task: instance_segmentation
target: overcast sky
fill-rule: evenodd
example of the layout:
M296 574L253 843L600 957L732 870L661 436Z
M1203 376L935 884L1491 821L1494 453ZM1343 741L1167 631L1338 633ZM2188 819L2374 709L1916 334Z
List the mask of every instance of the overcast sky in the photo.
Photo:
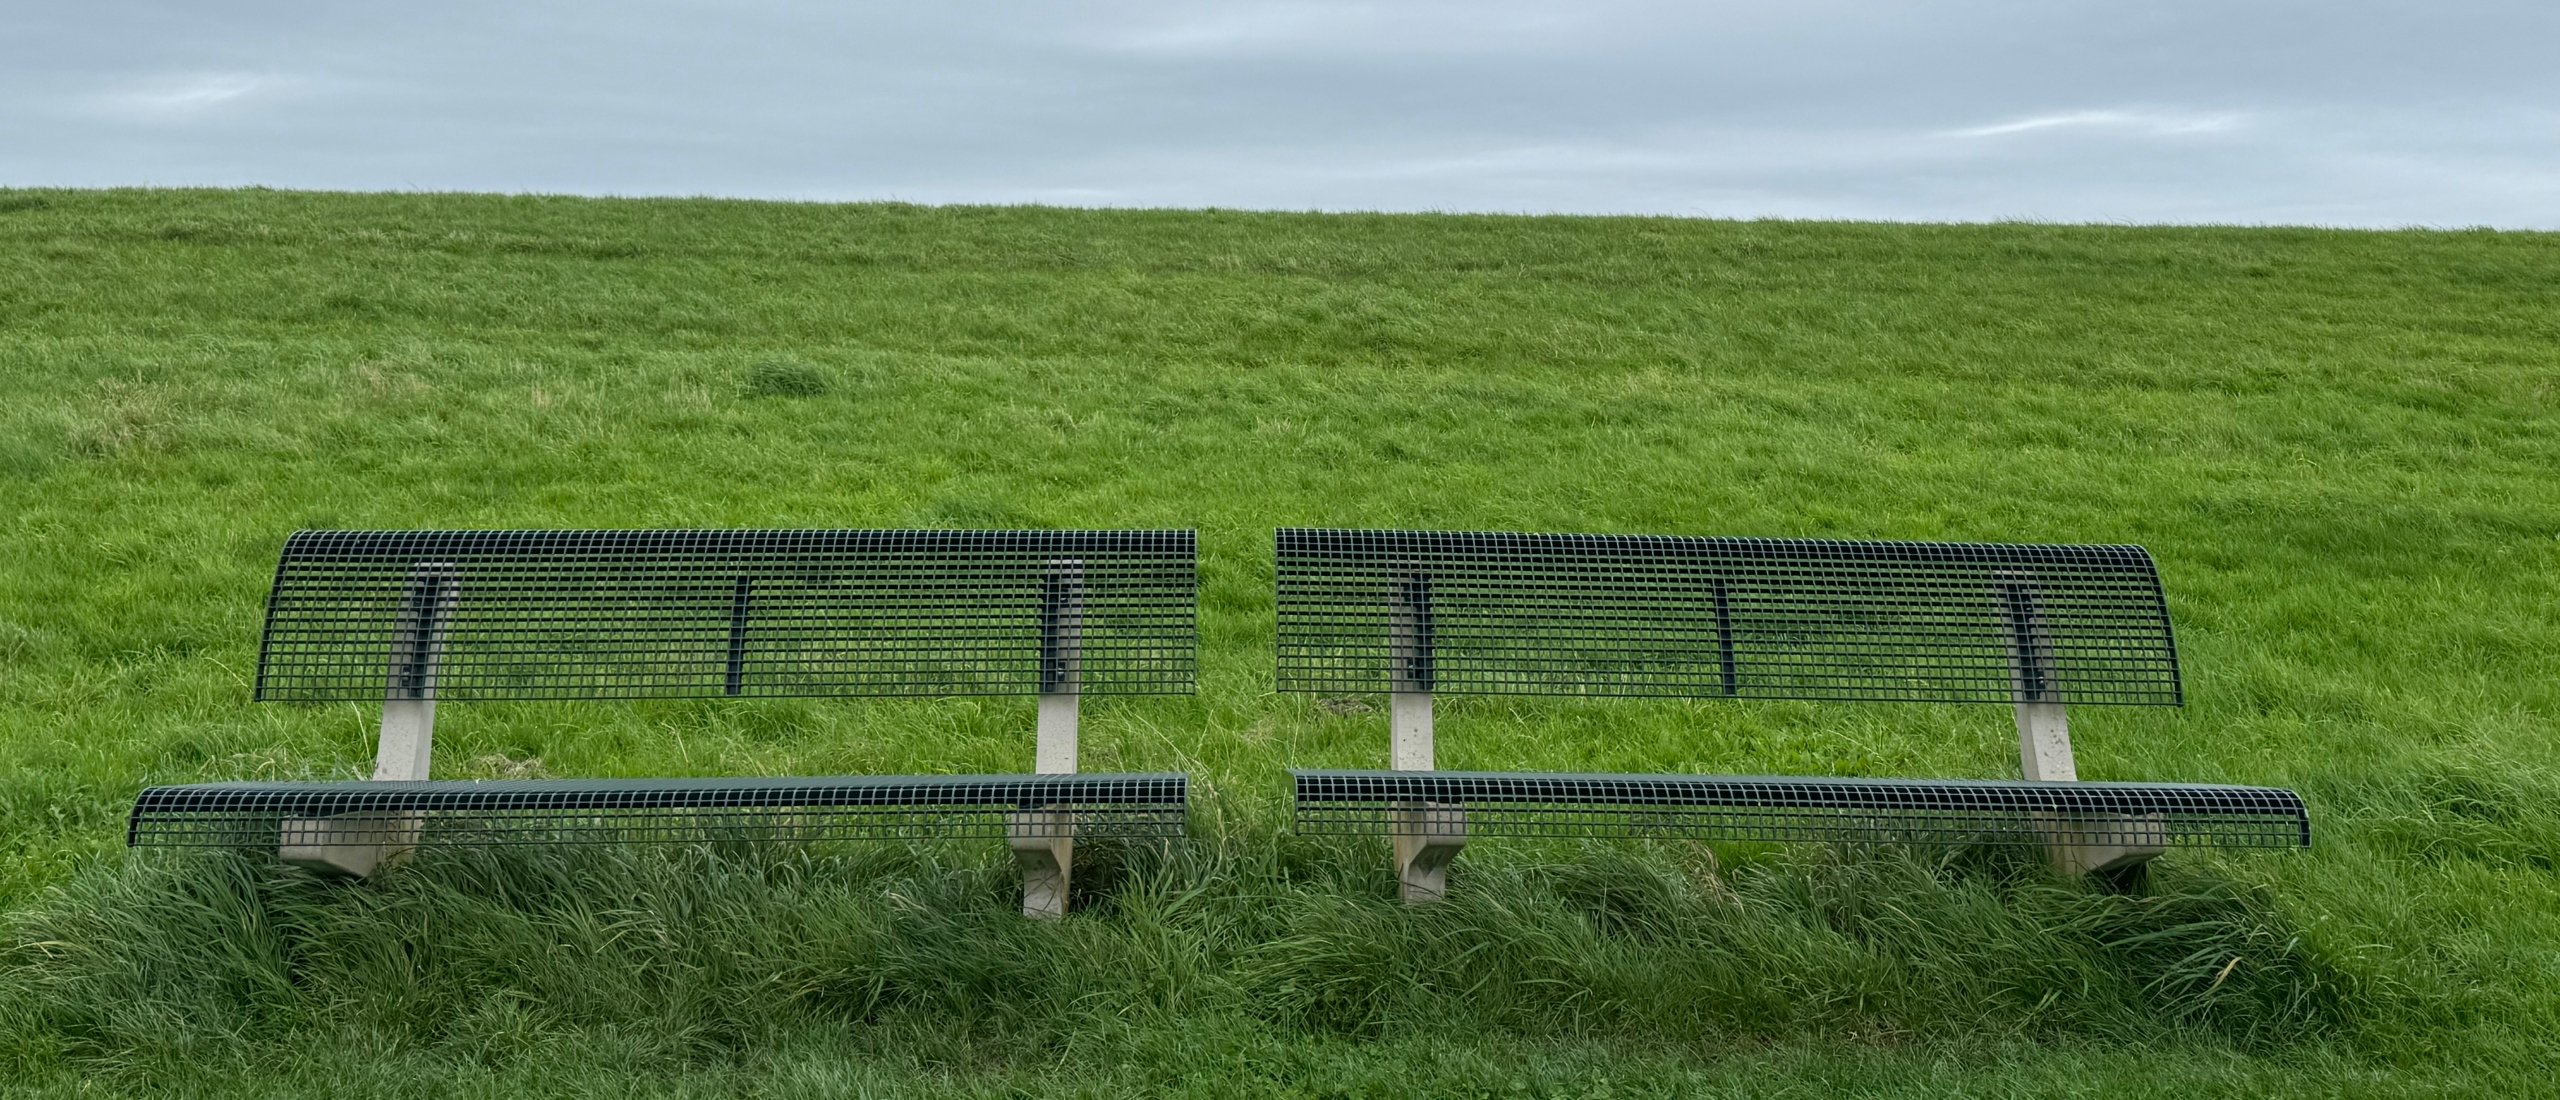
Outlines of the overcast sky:
M1416 2L621 0L603 2L0 0L0 185L241 185L1083 205L1614 213L1844 218L2560 227L2560 1L2068 0L1633 0Z

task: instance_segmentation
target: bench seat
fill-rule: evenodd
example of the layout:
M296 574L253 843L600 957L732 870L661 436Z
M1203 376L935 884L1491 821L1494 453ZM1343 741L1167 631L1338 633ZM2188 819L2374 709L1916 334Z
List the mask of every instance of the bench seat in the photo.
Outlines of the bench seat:
M1316 834L1397 835L1664 837L1742 841L1876 841L1940 845L1981 843L2202 846L2288 849L2310 844L2310 821L2300 797L2285 789L2187 784L1529 773L1294 770L1296 830Z
M127 834L133 846L276 846L408 843L459 845L525 842L691 842L711 840L936 839L1111 835L1169 837L1182 834L1188 782L1181 773L1002 775L270 783L233 782L151 787L140 793Z

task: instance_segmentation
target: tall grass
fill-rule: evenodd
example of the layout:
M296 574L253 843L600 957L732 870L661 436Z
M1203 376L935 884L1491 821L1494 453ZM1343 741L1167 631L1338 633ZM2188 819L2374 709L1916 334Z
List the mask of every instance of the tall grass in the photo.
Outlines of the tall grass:
M1091 1035L1222 1017L1319 1037L1383 1038L1407 1031L1709 1043L1815 1035L1862 1041L2200 1041L2260 1052L2339 1038L2357 1024L2349 980L2314 955L2259 890L2210 876L2181 876L2169 890L2127 897L2060 882L2007 853L1802 852L1761 854L1723 872L1709 848L1596 846L1568 860L1475 860L1448 904L1412 911L1382 889L1374 847L1240 833L1160 848L1094 850L1079 871L1084 915L1060 925L1014 916L1008 868L948 851L898 849L442 849L364 886L322 879L254 854L136 859L54 891L22 919L0 975L0 1041L23 1068L55 1059L128 1068L221 1062L263 1045L341 1031L506 1064L591 1034L611 1034L633 1064L676 1067L733 1062L796 1031L818 1026L856 1038L933 1031L1062 1057Z

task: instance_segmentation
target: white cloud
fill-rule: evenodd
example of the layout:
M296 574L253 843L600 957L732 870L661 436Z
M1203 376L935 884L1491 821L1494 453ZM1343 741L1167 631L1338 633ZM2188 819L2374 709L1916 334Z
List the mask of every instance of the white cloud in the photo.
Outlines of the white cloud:
M1281 2L1215 7L1176 6L1159 18L1141 18L1132 26L1102 32L1095 41L1109 50L1168 58L1236 57L1299 54L1417 54L1553 47L1555 35L1583 21L1576 16L1535 5L1492 3L1434 3L1389 5L1331 2Z
M134 119L157 121L196 117L235 106L246 100L272 95L293 85L293 80L269 75L244 73L198 73L155 78L98 97L96 104L107 113Z
M2248 121L2248 116L2240 113L2210 113L2129 109L2110 109L2059 112L2028 116L1994 124L1947 131L1944 136L1960 138L1987 138L2056 130L2101 130L2152 136L2174 136L2213 133L2235 129Z

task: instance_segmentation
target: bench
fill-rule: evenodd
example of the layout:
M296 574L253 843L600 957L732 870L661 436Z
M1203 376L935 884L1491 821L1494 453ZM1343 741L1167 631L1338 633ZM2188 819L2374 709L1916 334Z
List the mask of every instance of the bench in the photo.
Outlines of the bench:
M2069 740L2066 705L2179 706L2183 701L2178 654L2153 560L2139 547L1284 529L1276 534L1277 678L1281 690L1332 695L1383 691L1389 696L1392 771L1294 770L1296 828L1310 834L1390 834L1402 897L1416 903L1443 896L1448 865L1473 836L1665 837L1726 840L2038 845L2061 871L2126 878L2169 846L2294 847L2309 844L2309 816L2292 791L2240 786L2078 782ZM2025 781L1435 772L1432 698L1440 693L2009 705L2014 711Z
M127 832L131 846L275 847L285 861L360 877L424 844L1005 838L1022 868L1027 916L1064 915L1076 835L1179 836L1188 788L1182 774L1077 775L1079 699L1088 694L1190 693L1196 682L1196 544L1192 531L775 531L300 532L284 546L267 607L254 695L265 702L381 701L381 725L372 782L240 782L151 787L138 797ZM494 700L1036 695L1035 775L441 781L428 779L437 705Z

